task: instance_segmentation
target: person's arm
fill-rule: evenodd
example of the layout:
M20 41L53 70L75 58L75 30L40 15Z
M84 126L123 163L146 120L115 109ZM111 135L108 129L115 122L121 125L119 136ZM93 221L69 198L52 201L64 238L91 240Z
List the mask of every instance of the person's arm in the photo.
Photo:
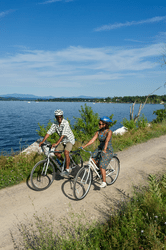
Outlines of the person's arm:
M106 153L106 148L107 150L108 143L111 138L112 134L112 131L110 130L107 135L107 138L106 138L103 152Z
M94 142L98 137L98 132L96 132L94 136L86 145L85 145L81 147L84 148L92 144L93 142L94 144Z
M65 136L61 136L56 143L52 144L52 148L53 147L59 146L57 145L62 141Z
M43 139L39 144L39 146L40 148L42 144L47 140L50 135L50 134L47 133Z
M54 122L51 126L51 127L47 132L45 136L42 141L42 142L39 143L39 147L41 147L42 144L47 140L49 136L55 132L56 132L56 128Z

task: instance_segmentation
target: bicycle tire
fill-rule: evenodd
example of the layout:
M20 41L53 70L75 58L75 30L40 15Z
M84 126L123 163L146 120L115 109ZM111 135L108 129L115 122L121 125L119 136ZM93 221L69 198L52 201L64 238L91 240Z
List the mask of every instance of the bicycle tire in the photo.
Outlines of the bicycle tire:
M117 180L120 170L120 163L119 159L115 156L113 156L113 157L108 165L106 169L106 181L107 185L112 185Z
M90 189L92 181L92 170L88 167L90 166L83 166L78 172L74 180L73 190L74 196L77 200L81 200L82 199L87 195Z
M47 173L44 173L45 168L47 164L47 158L46 160L42 160L37 163L36 164L33 168L31 172L30 178L31 182L32 185L35 190L40 191L47 189L52 183L54 181L55 177L55 169L52 163L50 162L48 166Z

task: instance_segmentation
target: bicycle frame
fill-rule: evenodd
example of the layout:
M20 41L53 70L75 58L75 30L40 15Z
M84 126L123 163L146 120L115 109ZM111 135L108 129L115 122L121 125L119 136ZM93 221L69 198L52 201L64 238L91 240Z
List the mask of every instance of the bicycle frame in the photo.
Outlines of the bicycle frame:
M93 152L89 151L82 149L83 150L86 152L90 153L90 157L88 163L89 169L90 171L90 168L95 172L97 176L101 179L101 175L99 174L97 170L99 170L99 168L92 159L92 153ZM115 171L116 170L114 170L108 174L107 173L107 169L106 172L106 176L112 175ZM115 157L117 154L114 154Z
M89 166L89 168L93 169L93 170L97 175L101 180L101 177L97 171L98 169L99 171L99 168L92 159L92 157L90 156L88 164Z
M63 172L65 168L65 165L66 159L64 156L63 164L60 166L58 162L57 163L56 158L55 160L52 156L53 153L55 156L55 153L60 153L60 154L64 152L64 150L59 151L55 151L50 149L47 156L47 165L45 169L45 174L47 173L48 167L50 162L51 162L57 167L60 172ZM75 163L72 157L73 154L74 156L75 152L76 151L71 151L69 154L70 160L73 164L74 166L75 164ZM42 175L44 171L44 170L43 168ZM43 153L44 151L42 147Z
M101 179L101 177L97 171L98 169L99 171L99 168L92 159L92 152L90 151L88 151L84 149L81 149L84 151L90 153L90 157L87 166L88 164L89 170L89 174L90 172L90 168L95 172L100 179ZM88 177L89 179L89 175L88 173Z

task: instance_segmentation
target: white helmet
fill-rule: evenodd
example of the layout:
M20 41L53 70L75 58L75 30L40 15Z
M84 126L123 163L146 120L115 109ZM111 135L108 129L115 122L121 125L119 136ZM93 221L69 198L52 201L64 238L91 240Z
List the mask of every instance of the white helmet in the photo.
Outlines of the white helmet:
M63 116L63 111L59 109L54 111L55 116Z

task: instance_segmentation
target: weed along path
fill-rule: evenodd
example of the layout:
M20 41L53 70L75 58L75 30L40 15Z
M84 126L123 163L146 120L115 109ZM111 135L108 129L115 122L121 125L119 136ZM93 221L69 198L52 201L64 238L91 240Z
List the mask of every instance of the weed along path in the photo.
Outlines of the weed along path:
M94 219L101 220L106 219L111 207L116 208L121 200L125 199L128 195L132 195L132 186L145 185L147 182L147 178L149 174L155 174L162 173L166 168L166 135L158 138L152 139L147 142L133 146L117 154L121 163L121 168L119 178L112 186L108 186L104 189L100 190L99 185L92 185L88 194L82 201L75 201L72 192L70 184L71 184L68 180L59 178L53 182L53 184L47 190L39 192L35 191L28 186L27 183L22 183L18 185L0 190L0 249L7 250L13 250L14 246L12 241L11 232L15 241L18 242L20 235L17 226L20 223L27 224L28 222L33 220L34 212L39 216L50 214L56 223L58 228L58 220L65 216L69 216L70 212L77 213L83 211L87 219L91 221Z

